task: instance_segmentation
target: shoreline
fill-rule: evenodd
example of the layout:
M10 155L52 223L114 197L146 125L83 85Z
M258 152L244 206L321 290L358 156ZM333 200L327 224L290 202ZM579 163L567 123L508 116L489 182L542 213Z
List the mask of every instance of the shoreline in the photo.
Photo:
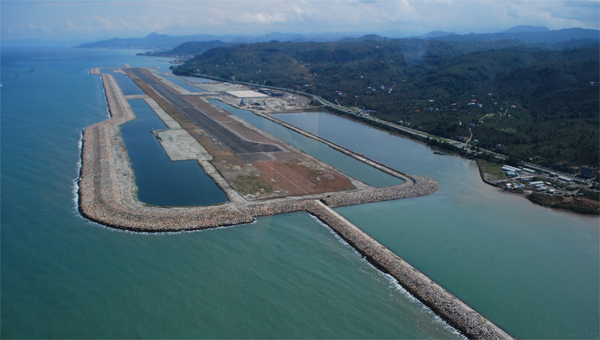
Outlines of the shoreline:
M439 190L439 183L427 177L407 175L300 129L293 127L267 115L267 118L323 143L343 153L400 179L405 182L394 186L378 188L368 186L358 189L288 197L257 201L248 201L243 198L229 186L223 187L228 182L216 171L209 171L212 179L226 192L229 202L208 206L186 207L161 207L148 205L137 200L134 176L124 143L121 137L119 125L136 118L112 75L100 73L98 69L92 69L90 73L102 77L110 114L108 119L86 128L83 132L81 166L79 181L79 209L83 216L102 224L121 229L147 232L189 230L211 228L226 225L234 225L253 221L253 217L279 213L306 210L302 205L313 200L321 200L330 206L335 207L422 196L431 194ZM204 160L197 163L205 169L211 163ZM227 217L219 216L219 211L223 211ZM266 206L271 212L264 212Z
M552 196L536 193L515 192L507 190L502 190L502 192L523 198L534 204L559 211L571 213L579 215L590 216L596 216L600 215L600 211L596 210L595 211L590 208L581 208L581 201L580 205L574 204L582 198L572 198L572 202L563 202L566 200L561 197ZM486 173L477 158L476 162L481 180L486 184L500 190L500 187L486 178L487 171ZM600 204L595 200L596 204Z
M119 127L123 123L135 118L113 77L109 74L101 74L97 68L89 73L102 77L111 118L86 128L82 133L81 162L80 176L77 181L79 190L78 207L82 216L109 227L139 232L171 232L222 227L252 223L256 217L301 211L307 212L326 224L380 270L391 275L410 293L452 326L469 338L512 339L508 334L451 294L337 213L331 208L351 205L422 196L432 194L439 190L439 182L423 176L406 175L377 163L369 165L386 168L386 172L404 175L405 183L390 187L361 189L296 197L289 197L257 202L243 201L231 201L218 205L199 207L159 207L146 205L137 200L133 173ZM370 160L340 146L334 145L361 161L366 162Z

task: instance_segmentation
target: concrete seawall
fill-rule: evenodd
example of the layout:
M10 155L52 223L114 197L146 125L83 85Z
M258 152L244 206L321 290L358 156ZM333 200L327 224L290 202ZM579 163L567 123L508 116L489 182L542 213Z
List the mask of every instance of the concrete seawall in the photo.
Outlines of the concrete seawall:
M439 185L435 180L421 176L407 176L376 162L377 168L382 167L389 173L405 179L401 185L383 188L370 188L316 195L285 198L259 202L250 202L239 198L226 204L202 207L164 207L150 206L138 201L134 177L124 143L121 137L119 126L135 117L113 77L108 74L101 74L112 118L86 128L83 133L82 163L79 181L79 209L82 215L92 220L114 228L143 232L159 232L201 229L250 223L257 217L301 211L305 211L315 216L330 227L378 268L394 277L409 292L467 337L487 339L511 339L509 335L493 324L351 223L330 208L428 195L439 190ZM349 155L357 155L351 151L335 145ZM91 73L100 74L95 68Z

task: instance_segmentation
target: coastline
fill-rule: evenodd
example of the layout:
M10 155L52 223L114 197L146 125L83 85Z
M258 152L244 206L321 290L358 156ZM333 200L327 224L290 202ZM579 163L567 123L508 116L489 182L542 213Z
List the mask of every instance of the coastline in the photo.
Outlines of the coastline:
M256 202L243 200L227 183L217 171L209 171L212 179L226 192L229 202L211 206L191 207L158 207L145 204L137 200L136 195L137 189L126 148L120 134L119 126L135 117L112 75L100 73L98 69L94 69L89 73L102 76L111 118L86 128L83 132L82 145L82 163L79 180L79 211L86 217L99 223L116 228L135 231L154 232L200 229L253 222L254 217L286 212L306 210L305 203L315 200L322 200L332 207L336 207L429 195L439 190L439 185L435 180L421 176L407 175L299 129L293 128L308 137L326 143L333 148L396 177L403 179L403 183L392 187L376 188L368 186L351 190L282 198ZM205 165L211 165L208 161L202 159L199 163L206 170ZM275 118L269 118L279 123Z
M262 202L234 201L214 206L183 208L177 207L168 208L145 205L137 200L133 173L124 143L121 138L119 126L135 117L111 74L100 74L97 68L90 74L101 75L111 115L109 119L86 128L83 133L79 185L79 212L88 219L115 228L141 232L167 232L211 228L251 223L257 217L299 211L306 211L325 223L379 269L393 276L410 293L463 334L469 338L510 339L509 335L435 283L430 279L331 209L342 206L422 196L432 194L439 190L439 183L427 177L405 175L377 163L377 167L384 167L386 172L401 176L406 182L392 187L362 189L297 197L280 198ZM336 145L354 158L355 153ZM361 156L363 162L371 161Z
M560 196L553 196L536 193L530 193L506 191L506 193L526 199L530 202L544 207L572 213L580 215L594 216L600 215L600 211L597 210L600 205L599 202L583 198L573 197L569 197L565 198ZM494 183L485 177L487 174L481 165L478 159L476 161L481 180L485 183L497 189L501 189ZM595 209L591 206L596 205Z

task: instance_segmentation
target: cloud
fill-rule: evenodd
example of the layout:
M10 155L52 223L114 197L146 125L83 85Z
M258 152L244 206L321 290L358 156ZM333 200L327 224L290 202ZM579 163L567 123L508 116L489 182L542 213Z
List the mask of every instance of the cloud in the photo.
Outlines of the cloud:
M95 21L100 24L103 29L108 30L113 30L117 29L110 19L100 17L96 15L91 15L90 17Z
M254 13L247 13L247 12L239 15L231 17L230 19L235 22L239 23L248 24L262 24L283 23L287 22L284 14L279 12L271 14L266 12Z
M352 32L371 33L390 32L423 33L435 30L453 31L459 33L499 31L517 25L542 25L554 29L570 27L598 28L600 5L598 0L364 0L222 0L134 1L11 1L2 0L1 25L2 39L29 37L69 36L101 38L142 36L154 32L175 35L208 33L213 34L263 34L277 31L294 33L325 32Z

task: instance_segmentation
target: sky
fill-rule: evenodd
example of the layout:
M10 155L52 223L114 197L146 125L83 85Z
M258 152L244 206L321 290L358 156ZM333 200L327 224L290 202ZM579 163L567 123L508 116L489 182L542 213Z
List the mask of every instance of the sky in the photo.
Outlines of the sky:
M483 33L498 32L517 25L545 26L551 29L577 27L599 29L600 0L294 0L235 0L131 1L21 1L1 0L0 5L1 18L0 25L1 40L5 42L17 39L66 40L82 42L89 42L116 37L123 38L143 37L153 32L171 35L213 34L218 35L260 35L274 32L289 33L341 33L382 34L388 36L403 36L418 35L433 31L445 31L457 33Z

